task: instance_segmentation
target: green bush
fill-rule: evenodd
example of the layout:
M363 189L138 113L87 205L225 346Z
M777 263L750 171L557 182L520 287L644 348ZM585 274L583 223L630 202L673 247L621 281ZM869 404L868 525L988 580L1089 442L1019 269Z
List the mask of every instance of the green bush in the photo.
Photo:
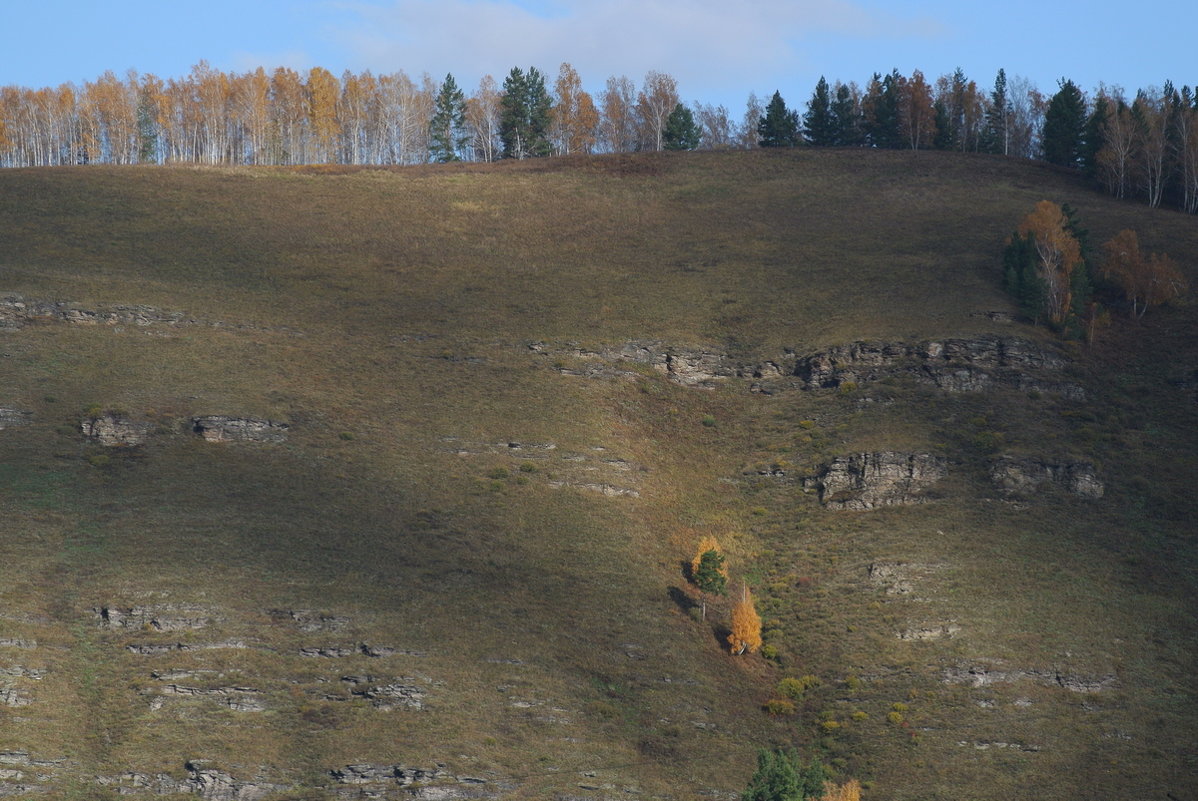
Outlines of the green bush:
M763 709L769 714L773 716L793 716L797 711L795 703L787 699L771 699L763 705Z
M815 676L809 674L799 678L787 677L780 680L777 686L776 690L780 695L797 701L803 699L808 691L821 685L821 681Z

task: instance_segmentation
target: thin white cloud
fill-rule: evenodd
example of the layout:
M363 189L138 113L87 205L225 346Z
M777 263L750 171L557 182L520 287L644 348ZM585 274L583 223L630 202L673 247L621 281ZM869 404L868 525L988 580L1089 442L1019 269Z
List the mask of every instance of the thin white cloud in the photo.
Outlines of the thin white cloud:
M355 68L440 75L451 72L470 81L489 73L501 79L512 66L536 66L553 76L561 62L571 62L589 86L599 87L609 75L627 75L637 81L649 70L667 71L678 80L683 97L693 97L698 91L744 88L765 75L793 73L804 69L803 42L826 35L860 38L924 38L944 34L940 25L927 19L905 18L869 10L850 0L764 0L742 4L718 0L611 0L603 3L574 0L522 4L511 0L402 0L359 2L341 4L353 19L332 33Z

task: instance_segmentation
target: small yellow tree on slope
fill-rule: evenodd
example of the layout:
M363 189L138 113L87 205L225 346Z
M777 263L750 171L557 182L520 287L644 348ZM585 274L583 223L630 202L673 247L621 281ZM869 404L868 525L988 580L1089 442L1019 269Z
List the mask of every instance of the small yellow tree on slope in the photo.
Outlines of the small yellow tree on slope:
M757 651L762 644L761 629L761 620L753 604L751 596L746 585L742 590L742 597L733 608L731 618L731 632L728 637L728 642L732 653L737 655Z

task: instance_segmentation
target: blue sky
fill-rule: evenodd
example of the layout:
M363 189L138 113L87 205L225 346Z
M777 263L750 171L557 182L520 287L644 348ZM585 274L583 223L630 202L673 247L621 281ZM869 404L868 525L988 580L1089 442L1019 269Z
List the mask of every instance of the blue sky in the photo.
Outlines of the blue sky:
M865 84L873 72L922 70L930 81L958 67L988 91L1000 66L1051 94L1059 78L1068 76L1088 92L1101 82L1133 89L1163 83L1198 85L1198 59L1193 41L1198 25L1198 4L1176 0L1143 0L1139 3L937 0L609 0L158 0L0 0L5 7L0 35L0 84L38 87L93 80L106 70L150 72L164 78L184 76L200 58L221 70L240 72L260 66L387 72L401 69L415 77L426 71L438 80L450 71L468 91L488 72L500 81L512 66L536 66L553 78L562 61L570 61L593 93L612 75L626 75L639 85L647 70L658 70L676 77L683 100L722 103L739 113L750 91L766 96L779 89L792 107L806 102L819 76Z

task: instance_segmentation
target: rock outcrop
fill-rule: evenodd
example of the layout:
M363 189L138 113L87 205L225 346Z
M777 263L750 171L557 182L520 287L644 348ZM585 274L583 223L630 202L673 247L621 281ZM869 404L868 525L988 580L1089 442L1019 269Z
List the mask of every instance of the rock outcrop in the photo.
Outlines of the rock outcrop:
M495 797L500 788L482 778L451 775L442 764L430 769L409 767L401 765L355 764L328 772L336 786L335 791L340 798L382 798L399 797L429 801L451 801L458 799Z
M349 685L351 696L367 700L377 709L388 711L402 708L419 710L423 708L426 693L422 688L403 679L391 681L377 679L369 675L348 675L342 677L342 681Z
M176 796L184 794L194 795L207 801L259 801L289 789L282 785L260 780L247 780L239 779L226 772L209 767L205 761L193 760L184 765L188 775L186 779L176 779L168 774L151 774L129 771L113 777L98 777L95 782L102 786L114 786L118 795L131 795Z
M94 308L87 308L71 301L28 299L14 293L0 298L0 329L18 329L31 324L61 323L88 326L105 326L115 328L126 326L137 329L196 326L227 330L278 331L294 334L301 333L288 327L273 328L250 324L201 319L176 311L169 311L145 304L121 304L99 305Z
M196 321L179 312L167 312L148 305L116 305L92 309L81 308L76 304L64 301L28 300L18 295L11 295L0 298L0 328L18 328L33 322L61 322L88 325L119 325L148 326L154 324L194 324Z
M235 711L246 711L253 712L264 711L266 707L261 697L261 691L254 688L238 686L197 687L168 683L160 691L160 695L167 696L198 698L210 698Z
M629 374L616 366L622 363L645 364L664 374L671 380L684 386L711 387L718 381L737 376L737 369L729 363L726 354L714 349L671 346L656 340L632 340L620 346L591 350L568 344L557 348L538 341L529 345L531 351L545 355L567 356L585 363L579 367L560 365L556 367L562 374L595 377L610 377Z
M838 346L798 359L795 365L795 374L808 389L837 387L850 382L858 384L875 381L889 376L905 374L949 392L976 392L999 386L1057 394L1076 399L1085 398L1081 387L1053 378L1068 362L1057 350L1025 338L993 335L982 335L977 337L936 340L914 344L898 342L856 342Z
M192 431L207 441L216 442L259 442L278 443L286 440L289 424L260 419L236 417L224 415L208 415L192 418L191 423Z
M122 608L105 606L93 608L92 612L105 628L144 630L167 632L201 629L208 625L212 619L204 608L167 605L142 607L138 606Z
M32 412L9 408L0 408L0 430L27 425L31 422L32 416Z
M924 453L876 452L855 454L839 457L823 467L817 475L803 481L803 487L817 490L820 502L829 509L864 510L882 506L907 505L929 501L929 488L946 474L947 461L942 457Z
M302 656L320 658L343 658L355 656L364 656L372 658L379 658L399 655L406 656L425 656L422 652L400 649L390 646L373 645L364 643L351 646L309 646L301 648L298 653Z
M83 419L80 428L83 436L93 440L106 447L135 447L144 443L154 428L154 424L150 422L133 420L117 412L109 411Z
M1103 691L1112 686L1116 680L1115 675L1091 676L1083 676L1054 669L1033 669L1007 668L997 661L991 664L978 664L960 665L948 668L944 671L943 682L953 684L966 684L976 688L985 687L995 684L1008 684L1023 681L1031 681L1046 686L1059 687L1076 693L1095 693Z
M302 631L308 632L338 630L343 629L349 622L348 617L322 613L307 609L271 609L266 612L274 622L289 622L294 624Z
M1081 461L1051 462L1035 457L1023 457L1005 456L992 463L990 471L991 479L1002 494L1013 496L1025 496L1035 493L1047 485L1057 485L1080 497L1094 499L1101 498L1104 493L1104 486L1097 476L1093 463Z

